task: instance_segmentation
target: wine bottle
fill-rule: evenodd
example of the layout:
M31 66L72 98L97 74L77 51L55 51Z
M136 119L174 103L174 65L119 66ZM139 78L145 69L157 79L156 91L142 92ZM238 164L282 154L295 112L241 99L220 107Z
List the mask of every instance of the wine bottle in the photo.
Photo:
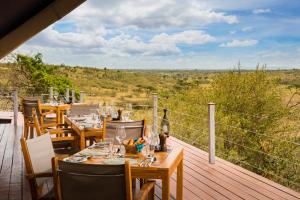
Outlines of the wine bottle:
M164 111L164 115L163 118L161 122L161 133L165 134L165 136L166 134L168 138L169 136L170 130L170 126L169 121L167 117L167 109L162 110Z

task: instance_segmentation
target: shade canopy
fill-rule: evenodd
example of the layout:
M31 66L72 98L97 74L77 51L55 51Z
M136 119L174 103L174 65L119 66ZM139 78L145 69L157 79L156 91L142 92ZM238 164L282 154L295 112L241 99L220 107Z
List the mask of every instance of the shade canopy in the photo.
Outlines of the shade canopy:
M1 0L0 3L0 58L5 56L27 40L64 16L73 10L86 0L28 0L24 1L16 0Z

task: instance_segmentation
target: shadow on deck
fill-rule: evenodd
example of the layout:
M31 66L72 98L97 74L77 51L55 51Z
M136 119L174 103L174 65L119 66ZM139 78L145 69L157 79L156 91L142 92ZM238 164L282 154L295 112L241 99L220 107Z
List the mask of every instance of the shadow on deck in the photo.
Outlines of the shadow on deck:
M294 191L229 162L218 158L216 160L216 164L212 165L208 163L208 154L201 150L175 138L170 137L169 141L171 145L180 146L184 148L184 199L205 199L203 200L213 199L287 199L291 200L296 199L300 199L300 194ZM23 125L19 123L18 127L14 130L13 120L11 124L0 124L0 199L25 199L23 200L31 199L30 194L30 190L27 184L25 177L24 163L19 140L22 135ZM175 197L176 189L176 174L173 174L171 182L171 192ZM161 183L158 181L156 188L156 197L160 200L161 192ZM11 113L6 113L0 112L1 118L11 116ZM22 117L20 114L19 121L22 122Z

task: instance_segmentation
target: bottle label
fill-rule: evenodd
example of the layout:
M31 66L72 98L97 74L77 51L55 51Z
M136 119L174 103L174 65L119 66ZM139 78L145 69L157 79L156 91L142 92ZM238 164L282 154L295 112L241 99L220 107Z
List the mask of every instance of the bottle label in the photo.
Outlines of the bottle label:
M163 125L162 130L165 134L166 133L168 132L168 128L167 125Z

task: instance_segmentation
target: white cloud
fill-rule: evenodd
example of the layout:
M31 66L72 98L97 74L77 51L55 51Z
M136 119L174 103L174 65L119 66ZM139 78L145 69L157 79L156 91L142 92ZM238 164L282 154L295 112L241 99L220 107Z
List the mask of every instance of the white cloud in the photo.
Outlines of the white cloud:
M260 14L271 13L271 9L267 8L268 9L255 9L252 11L254 15L255 14Z
M54 26L50 26L35 38L27 43L27 48L32 47L32 49L36 49L42 52L46 51L45 46L48 52L50 47L56 50L65 51L65 53L71 53L83 55L89 54L93 55L102 54L113 56L121 56L126 57L139 55L146 56L168 56L181 53L181 51L177 46L178 44L195 45L201 45L215 41L214 37L202 31L196 30L183 31L171 34L162 33L155 35L148 41L143 41L140 37L127 34L122 32L108 39L105 38L105 34L103 35L96 34L93 32L73 32L61 33L54 29ZM103 30L102 32L107 32Z
M242 47L253 46L257 44L258 42L259 41L255 40L250 39L252 40L233 40L229 42L220 44L219 46L222 47L226 47L230 48L235 47Z
M152 38L151 42L156 43L165 43L178 44L180 43L194 45L200 45L211 42L215 41L215 38L208 34L202 31L192 30L188 31L185 31L178 33L170 35L163 33Z
M245 32L252 31L253 29L253 27L249 26L242 28L242 31Z
M93 29L93 27L101 26L118 27L136 27L144 29L157 29L175 27L197 26L215 23L226 23L230 24L237 23L238 21L237 17L233 15L228 15L223 12L218 12L205 7L201 2L192 0L191 1L173 0L152 1L140 0L133 1L129 0L119 1L115 0L105 1L101 1L91 0L82 5L81 7L70 14L66 19L73 21L85 29Z

